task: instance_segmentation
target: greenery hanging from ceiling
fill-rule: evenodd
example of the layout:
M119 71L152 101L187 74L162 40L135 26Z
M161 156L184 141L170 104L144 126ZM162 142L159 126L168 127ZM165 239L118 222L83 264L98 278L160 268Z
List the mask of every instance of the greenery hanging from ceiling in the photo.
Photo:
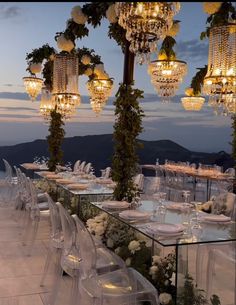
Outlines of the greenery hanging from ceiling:
M208 4L208 2L204 2L203 4L205 12L211 15L207 18L206 24L208 24L208 25L205 32L204 30L200 35L200 39L202 40L209 36L211 26L212 27L217 26L221 26L226 25L230 22L235 22L236 20L236 9L232 2L213 2ZM208 8L209 6L210 4L210 9ZM215 5L215 10L214 8Z

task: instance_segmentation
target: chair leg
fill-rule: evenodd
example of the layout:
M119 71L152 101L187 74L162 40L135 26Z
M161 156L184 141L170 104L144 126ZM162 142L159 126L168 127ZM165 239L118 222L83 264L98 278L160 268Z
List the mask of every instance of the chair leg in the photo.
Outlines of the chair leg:
M208 258L207 273L207 281L206 288L207 298L209 299L212 294L212 283L215 271L215 255L214 250L210 250Z
M77 304L79 299L80 299L79 296L79 276L75 276L72 278L72 282L71 291L69 304L72 305Z
M60 291L60 286L63 274L63 270L61 267L57 274L55 274L55 280L53 285L52 292L50 298L49 305L56 305L56 302L55 304L57 297L59 289Z
M203 272L202 271L202 267L204 255L204 253L203 253L206 248L204 245L197 245L197 249L196 264L196 283L197 287L203 286L202 280L202 276Z
M39 219L38 221L37 219L33 221L35 222L34 225L33 230L29 246L28 256L31 256L31 253L33 249L33 247L35 243L38 230L39 223Z
M43 272L42 277L40 282L40 286L43 287L44 285L44 283L46 276L47 275L51 260L52 260L52 254L53 254L50 248L49 247L45 263Z
M22 245L25 246L26 246L30 233L31 229L31 222L30 211L26 211L24 216L25 220L24 218L24 223L25 223L23 227L23 238Z

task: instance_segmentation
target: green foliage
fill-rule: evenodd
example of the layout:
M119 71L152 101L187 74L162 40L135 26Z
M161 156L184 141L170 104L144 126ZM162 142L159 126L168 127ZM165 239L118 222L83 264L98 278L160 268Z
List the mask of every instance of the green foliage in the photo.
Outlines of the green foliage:
M87 27L84 25L75 23L72 18L67 21L67 26L65 31L63 32L57 32L55 36L55 39L56 41L59 35L64 34L65 38L72 41L75 45L75 40L78 38L82 39L83 37L88 36L89 31Z
M199 70L192 79L191 84L191 88L193 88L193 91L194 95L200 95L201 93L201 89L203 85L204 78L207 72L207 65L206 65L202 68L197 68L197 70Z
M62 143L65 135L65 132L63 128L64 123L62 119L62 115L56 111L56 109L51 112L51 118L49 130L49 134L47 137L47 142L48 140L50 158L48 162L48 166L50 171L55 171L57 163L58 164L63 164L63 152L61 148Z
M91 24L94 28L101 25L101 21L103 17L106 17L106 11L111 4L116 3L114 2L92 2L85 4L82 8L83 13L88 16L88 23Z
M162 45L160 49L160 54L163 51L165 51L168 60L174 59L176 56L175 52L174 52L173 48L176 43L175 39L174 38L170 36L166 36L162 43Z
M83 75L87 68L94 68L95 65L98 64L102 63L101 58L99 55L95 54L95 51L93 49L89 49L85 47L81 48L78 48L76 51L78 56L79 62L79 75ZM86 55L90 56L91 60L91 63L88 65L84 65L81 61L81 60L84 55Z
M143 92L137 89L133 89L131 85L125 85L121 84L116 96L116 100L114 103L116 107L115 113L116 119L114 126L114 130L113 139L115 143L114 146L114 153L112 163L112 179L118 183L114 191L114 196L116 200L128 200L130 203L136 195L136 190L133 183L132 178L136 174L137 170L138 157L136 151L140 146L137 140L137 136L143 131L142 122L143 112L140 107L138 100L143 97Z
M218 296L213 294L211 298L210 299L212 305L221 305L221 304L220 300Z
M196 288L194 288L193 279L188 273L185 277L185 280L183 290L180 294L178 294L177 300L177 304L180 305L207 305L208 303L207 299L206 298L203 294L203 291Z
M49 60L44 64L44 69L43 67L42 73L44 78L44 82L45 86L51 90L52 90L53 84L53 61Z
M236 115L232 115L232 135L231 133L232 138L232 142L230 143L232 147L232 151L231 155L234 161L234 168L236 172ZM233 187L233 191L236 195L236 177L234 178Z
M47 61L50 57L52 55L56 53L56 51L52 46L51 48L48 44L44 44L43 46L37 49L33 49L31 53L27 53L26 56L26 60L29 66L30 63L41 63L46 59Z
M210 29L212 27L217 26L221 26L226 25L231 21L229 20L235 21L236 19L236 10L232 3L230 2L222 2L222 4L218 11L215 13L210 15L207 19L206 24L210 25L208 27L207 25L206 31L201 33L200 38L202 40L207 37L209 37Z
M109 25L109 29L108 34L109 38L113 38L121 48L123 53L125 52L126 45L126 41L127 41L125 36L126 34L126 30L121 27L118 23L112 23Z

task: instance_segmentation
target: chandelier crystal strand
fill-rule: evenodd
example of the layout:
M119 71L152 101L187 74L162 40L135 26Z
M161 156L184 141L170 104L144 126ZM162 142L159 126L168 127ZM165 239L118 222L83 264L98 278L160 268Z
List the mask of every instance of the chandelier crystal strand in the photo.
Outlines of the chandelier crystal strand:
M140 59L139 61L142 65L146 60L148 63L149 56L148 54L156 51L156 43L159 39L164 37L173 24L173 19L174 15L178 13L180 9L180 2L117 2L115 7L119 25L126 30L126 38L130 43L130 51L136 54Z
M43 87L42 90L40 106L40 112L46 121L48 121L50 118L51 110L52 112L55 108L55 102L53 98L52 97L51 91L46 87Z
M23 78L25 89L30 98L31 98L32 102L35 101L35 100L41 91L43 84L43 79L39 78L35 77L37 76L33 76L31 77L25 77Z
M158 95L164 99L162 100L167 100L171 97L175 96L176 92L179 88L179 86L187 72L187 66L186 62L178 60L155 60L150 63L148 68L148 72L151 77L151 81Z
M57 106L57 111L62 113L65 116L68 112L69 117L74 112L76 107L80 105L80 96L78 88L78 58L76 55L66 54L56 54L55 56L53 70L53 95L55 102Z
M111 94L113 86L113 81L110 79L92 79L87 82L87 88L89 92L91 104L92 109L96 112L94 113L100 113L103 107L106 103Z
M185 97L181 98L182 105L185 110L190 111L200 111L204 103L205 99L205 98L198 96L187 96L189 97Z
M236 24L228 24L228 25L213 27L210 29L209 44L208 69L204 82L203 91L205 94L210 96L211 102L215 99L215 103L221 104L222 103L229 103L229 101L235 100L236 88ZM234 96L234 99L231 97Z

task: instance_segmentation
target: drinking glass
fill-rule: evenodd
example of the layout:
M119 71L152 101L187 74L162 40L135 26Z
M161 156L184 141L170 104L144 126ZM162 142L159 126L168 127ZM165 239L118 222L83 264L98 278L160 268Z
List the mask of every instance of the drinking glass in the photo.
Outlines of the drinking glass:
M184 199L184 206L188 206L188 204L190 200L190 193L191 195L190 191L186 190L183 190L182 194Z
M159 209L160 205L160 193L158 192L156 193L154 193L152 197L153 197L153 201L152 199L153 205L153 211L152 220L156 221L157 219L157 213Z

